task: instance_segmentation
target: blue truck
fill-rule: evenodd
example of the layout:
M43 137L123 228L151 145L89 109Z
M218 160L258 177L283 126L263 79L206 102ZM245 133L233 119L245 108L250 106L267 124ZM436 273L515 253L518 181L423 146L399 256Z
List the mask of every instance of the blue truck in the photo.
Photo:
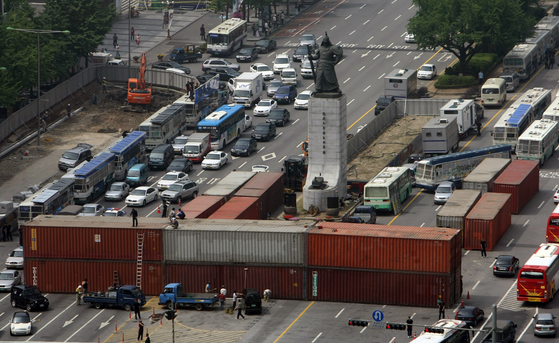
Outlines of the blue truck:
M181 283L171 283L166 285L159 297L159 305L164 305L173 310L173 303L178 307L193 307L197 310L200 311L207 307L211 306L218 302L219 300L216 293L185 293Z
M83 302L94 305L95 309L100 309L104 307L117 307L122 308L127 311L130 311L133 307L134 302L139 299L142 306L146 304L146 299L144 294L138 287L131 285L123 285L116 288L110 287L108 292L90 292L83 296Z

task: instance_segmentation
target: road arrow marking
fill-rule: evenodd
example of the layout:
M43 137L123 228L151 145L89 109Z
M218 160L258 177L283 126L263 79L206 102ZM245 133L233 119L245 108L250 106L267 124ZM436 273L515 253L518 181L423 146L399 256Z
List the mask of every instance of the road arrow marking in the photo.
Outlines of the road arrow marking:
M366 53L361 55L362 58L368 56L371 51L370 50Z
M420 54L414 57L414 60L421 58L421 57L423 53L420 53Z
M262 156L262 160L265 161L270 160L276 158L276 157L275 153L270 153Z
M99 330L106 326L110 324L110 322L114 317L115 316L111 316L106 322L102 322L100 325Z
M63 326L64 327L65 327L73 323L75 319L80 315L78 314L74 316L71 320L67 321L66 320Z

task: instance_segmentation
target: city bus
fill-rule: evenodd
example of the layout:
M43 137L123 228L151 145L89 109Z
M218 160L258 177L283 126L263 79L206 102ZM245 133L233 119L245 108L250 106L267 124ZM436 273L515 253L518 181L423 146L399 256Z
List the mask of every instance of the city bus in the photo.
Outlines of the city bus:
M538 65L538 59L537 46L534 44L527 44L526 43L517 45L503 58L503 72L509 72L516 71L521 80L527 80L536 69Z
M542 302L548 302L553 298L559 284L559 244L549 243L543 243L536 251L526 262L520 270L517 283L517 301Z
M200 86L195 91L195 96L194 101L190 99L189 95L185 95L176 100L173 104L180 104L185 106L185 122L186 128L196 128L199 121L203 119L216 109L218 108L219 88L219 76L216 76Z
M559 205L557 205L557 206L549 217L546 230L546 242L549 243L559 243Z
M551 103L551 91L540 88L534 88L525 93L508 109L503 114L495 125L493 131L493 145L504 144L510 144L515 150L518 138L531 124L534 120L542 118L543 113Z
M466 329L468 328L465 322L457 320L447 319L441 319L430 327L426 327L422 333L419 336L412 340L413 343L470 343L470 333L466 330L456 330L456 328L462 328Z
M397 210L399 206L412 192L412 178L410 169L406 167L386 167L364 186L364 205L371 206L378 210L392 211Z
M486 158L511 158L511 145L497 145L473 150L455 153L424 159L418 162L415 172L416 185L427 190L434 191L441 182L450 180L463 179Z
M556 96L554 100L544 112L542 118L543 119L547 119L559 122L559 95L558 97L556 93Z
M239 18L232 18L223 22L208 32L207 43L207 53L213 56L228 56L242 46L247 37L246 21Z
M516 149L516 154L518 159L527 160L536 160L540 161L540 165L544 164L546 160L550 158L558 144L559 136L559 123L557 122L546 119L534 121L526 131L519 137Z
M211 149L216 150L220 150L233 140L239 137L245 129L245 109L243 105L235 105L231 104L222 106L198 123L197 132L204 133L210 133L211 137Z
M115 155L114 165L114 180L121 181L125 179L128 169L135 164L140 163L145 159L145 145L146 133L141 131L133 131L124 138L108 150Z
M185 119L186 119L185 104L174 103L162 108L152 115L139 126L139 130L145 132L147 135L145 142L146 150L152 150L160 144L168 144L174 140L178 136L182 134L182 129L186 130Z
M74 204L73 188L74 184L74 179L68 178L64 178L53 183L49 184L21 203L18 209L18 223L21 225L39 215L48 214L56 214L66 207Z
M74 202L81 205L91 202L100 195L103 194L114 181L114 167L115 155L112 153L102 152L81 168L74 173Z

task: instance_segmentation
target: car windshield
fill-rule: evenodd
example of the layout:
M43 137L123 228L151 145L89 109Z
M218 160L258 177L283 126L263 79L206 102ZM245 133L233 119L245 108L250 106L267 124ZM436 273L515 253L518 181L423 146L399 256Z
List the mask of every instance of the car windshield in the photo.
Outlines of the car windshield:
M257 69L258 72L268 71L272 71L271 70L268 66L264 65L265 66L258 66Z
M138 177L140 174L141 173L137 170L129 170L128 172L128 176L133 177Z
M131 195L140 196L145 196L146 194L146 190L142 189L136 189L132 191Z
M0 280L13 280L14 278L13 274L11 273L0 273Z
M288 78L292 78L296 77L296 73L293 71L283 71L282 74L282 76Z
M301 46L296 49L295 54L298 55L306 54L308 53L308 49L307 46Z
M182 187L182 185L174 184L172 185L167 189L170 191L178 192L181 191Z
M496 262L497 265L510 265L511 263L511 259L509 258L498 258Z
M161 179L164 180L176 180L178 179L178 175L176 174L167 174Z
M234 97L249 97L250 95L250 91L248 90L235 90L233 94Z
M172 62L168 62L171 67L174 68L182 68L182 65L178 64L180 63Z
M277 59L276 57L275 63L278 64L285 64L289 63L289 59L284 57L278 57Z
M215 154L211 153L207 155L206 159L211 160L218 160L220 159L220 155L219 154Z
M299 97L298 95L297 99L302 100L307 100L311 97L310 96L309 94L299 94Z
M506 82L510 82L514 81L512 79L512 77L505 76L507 77L505 77L501 76L501 78L503 78Z
M289 94L289 88L285 87L284 89L284 87L280 87L280 89L279 87L276 93L279 94Z
M235 144L234 148L245 148L249 146L249 141L247 140L240 140Z
M379 98L377 102L380 105L384 105L386 106L390 104L391 103L391 99L390 98L382 97L383 98Z
M538 320L537 319L536 324L543 325L552 325L554 324L553 320Z
M261 100L258 104L258 106L268 107L272 105L272 101L270 100Z
M269 131L269 127L270 126L266 125L259 124L255 129L254 131L257 132L267 132Z
M182 167L186 164L184 160L180 160L182 161L175 161L171 162L170 167Z
M40 290L36 287L32 287L25 290L24 295L26 297L30 297L34 295L41 295L41 294Z
M116 211L114 212L105 212L104 216L111 216L115 217L117 216L117 212Z
M472 316L474 311L474 309L472 308L464 308L459 310L459 315L470 316Z
M282 86L282 82L277 80L273 81L271 81L269 85L269 87L280 87Z
M178 144L176 145L182 144L186 144L188 139L189 138L183 137L181 138L177 138L174 140L174 144Z
M304 35L301 37L301 41L304 42L310 42L314 41L314 36L310 35Z
M445 186L441 187L438 187L436 191L436 193L451 193L451 187Z
M16 313L13 318L13 323L15 324L28 323L30 322L30 318L28 314L24 313Z
M62 157L66 159L75 160L77 160L79 156L79 154L74 152L65 152Z
M83 213L95 213L95 207L91 206L84 206Z
M543 274L542 272L532 271L522 271L520 275L520 278L523 279L536 279L543 280Z
M19 250L16 250L12 252L10 256L13 257L23 257L23 251Z
M246 54L246 55L250 55L252 53L252 49L248 49L249 48L245 49L241 49L240 52L241 55Z
M283 117L283 115L284 111L282 110L272 110L270 113L269 117L272 118L279 118Z
M266 47L268 45L268 41L264 40L260 40L262 41L258 41L257 40L256 45Z
M432 71L433 69L433 67L431 66L425 65L421 67L420 70L421 71Z
M311 62L309 60L305 60L302 64L301 68L310 69L311 67Z
M112 185L111 186L110 191L121 191L123 189L123 185L119 184L114 184Z
M163 160L163 153L159 153L155 152L157 153L152 152L150 155L149 159L152 160Z

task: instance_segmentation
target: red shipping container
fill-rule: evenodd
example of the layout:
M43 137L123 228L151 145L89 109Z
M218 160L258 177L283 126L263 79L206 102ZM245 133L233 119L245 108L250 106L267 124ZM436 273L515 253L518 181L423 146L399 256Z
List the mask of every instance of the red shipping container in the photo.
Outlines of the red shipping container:
M120 260L137 261L138 234L144 234L144 241L143 260L162 262L163 258L162 245L162 231L168 224L168 219L162 218L148 218L142 217L138 218L139 227L132 227L132 218L57 216L38 216L24 225L23 231L25 258L95 259L100 260Z
M459 230L444 228L410 227L330 222L321 222L308 231L307 242L307 266L318 266L380 270L423 272L448 273L461 265L461 239Z
M442 274L424 273L402 273L387 271L371 271L323 268L316 268L308 267L307 274L307 300L314 300L356 303L372 303L390 305L436 307L439 294L447 306L447 315L450 311L449 307L459 298L455 285L457 279L456 271Z
M186 292L203 292L208 281L210 282L212 288L220 288L223 284L228 291L228 296L232 295L234 290L240 292L245 288L254 288L259 291L262 297L264 289L269 288L272 292L272 298L277 299L287 299L302 300L304 297L304 282L303 268L299 267L283 267L235 265L203 265L181 264L165 264L165 283L171 283L175 282L182 283Z
M498 193L507 193L512 195L512 201L511 210L513 214L519 214L524 207L539 190L539 161L517 160L511 161L511 163L494 182L493 192Z
M235 194L235 196L254 197L258 197L261 199L263 216L261 215L260 219L267 219L267 213L273 214L275 211L283 205L283 196L284 190L283 177L283 173L258 173L239 190Z
M252 197L239 197L235 196L210 216L208 219L252 219L257 220L262 219L266 219L266 211L262 214L260 198Z
M89 285L89 291L95 292L100 291L106 291L108 287L113 285L113 273L117 271L120 285L136 285L136 262L122 262L102 261L29 259L27 257L24 262L24 277L30 285L36 280L38 288L44 293L75 293L75 289L80 285L83 279L87 278ZM141 287L143 292L147 295L159 295L164 287L163 274L164 269L162 263L148 263L144 262L142 268L142 280Z
M185 214L185 218L208 218L212 214L218 209L225 204L225 200L223 197L213 196L199 196L194 199L181 208Z
M485 193L474 207L468 214L465 219L464 242L464 248L469 250L473 249L481 250L480 240L485 239L487 243L486 250L491 251L495 246L503 235L511 225L511 215L512 197L510 194L496 193Z

